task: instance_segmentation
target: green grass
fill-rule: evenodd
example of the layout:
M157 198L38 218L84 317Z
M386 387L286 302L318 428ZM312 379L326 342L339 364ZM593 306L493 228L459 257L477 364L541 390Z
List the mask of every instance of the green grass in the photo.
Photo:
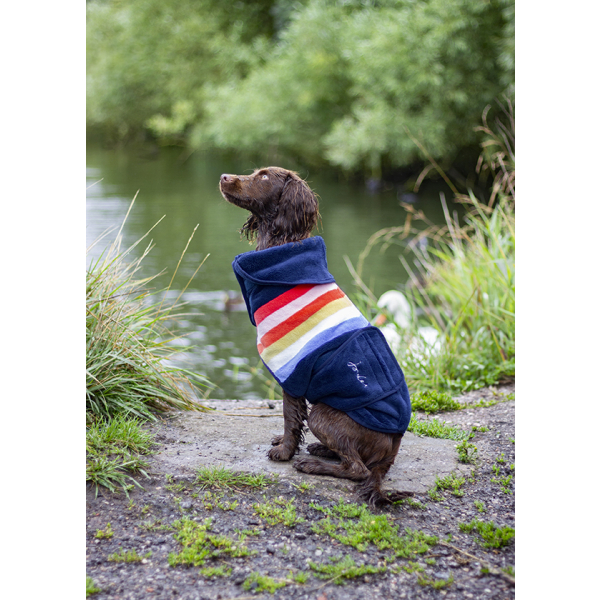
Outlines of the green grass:
M494 522L485 522L474 518L470 523L459 523L459 530L466 533L478 533L481 539L476 540L486 548L500 548L513 543L515 536L515 529L508 526L498 527Z
M125 251L121 251L121 231L116 240L105 249L99 258L91 263L86 273L86 409L88 421L100 418L111 418L120 414L155 420L155 413L173 409L203 409L201 405L190 397L190 390L201 396L210 384L205 377L168 364L181 349L171 344L178 337L169 330L182 314L177 300L173 303L164 301L162 294L168 290L151 291L149 285L155 277L139 278L141 263L151 249L151 244L136 258L132 257L149 232Z
M459 462L467 464L472 464L476 462L478 451L477 447L471 443L466 440L462 440L456 447L458 454Z
M242 584L243 589L248 590L253 590L257 593L264 591L274 594L276 590L286 585L286 581L277 581L272 578L253 571Z
M387 566L377 566L365 564L363 565L357 565L353 559L348 555L336 561L332 556L333 564L318 564L310 560L308 565L315 573L317 577L328 580L339 585L346 584L347 580L363 576L364 575L382 573L387 570Z
M105 529L103 530L97 529L95 537L97 539L109 539L113 537L114 533L110 522L108 522Z
M466 482L465 478L459 476L454 473L452 473L444 478L440 478L436 475L436 480L434 488L436 492L442 490L448 490L454 495L461 498L464 494L464 492L461 488Z
M202 467L197 470L197 476L195 482L201 489L237 490L241 488L247 487L255 489L263 489L277 482L277 476L272 477L262 474L246 473L233 471L223 466L216 466L214 467Z
M371 544L375 546L382 551L388 551L393 557L411 558L418 554L422 554L428 551L432 545L437 544L437 538L416 530L405 529L403 533L399 533L398 526L393 524L388 515L382 514L377 515L372 513L365 504L359 505L350 503L346 504L341 499L338 504L329 508L324 508L311 503L311 507L324 513L325 517L311 526L312 531L319 535L326 535L342 543L353 547L362 552Z
M273 498L269 501L263 496L265 503L261 504L256 503L252 505L256 514L263 519L270 525L282 524L288 527L295 527L296 525L305 521L305 519L297 516L296 509L294 505L295 499L286 500L282 498Z
M172 523L176 531L175 538L182 546L182 550L178 553L170 553L167 560L171 566L181 565L203 566L207 560L228 556L234 558L248 556L253 554L244 543L245 534L238 534L237 539L231 538L225 535L211 534L210 530L212 519L208 518L201 524L185 517Z
M441 392L433 390L418 391L412 395L411 400L412 409L416 411L421 411L430 414L447 411L461 410L464 406L452 398L450 394L446 392Z
M113 562L124 562L128 563L139 562L152 556L152 552L150 551L142 556L137 553L134 549L127 551L121 548L120 551L112 554L107 557L107 560Z
M108 421L101 419L91 423L86 429L86 481L94 487L97 493L100 486L106 487L112 492L122 489L127 493L130 486L134 484L140 486L134 476L140 474L148 478L146 471L148 463L142 456L151 453L154 442L153 435L144 429L142 423L138 418L124 415L118 415Z
M449 439L457 441L468 439L469 434L460 428L445 425L445 423L434 418L423 420L418 419L413 412L408 427L408 431L417 435L445 439Z
M99 587L97 587L92 578L87 576L86 577L86 597L99 592L102 591Z

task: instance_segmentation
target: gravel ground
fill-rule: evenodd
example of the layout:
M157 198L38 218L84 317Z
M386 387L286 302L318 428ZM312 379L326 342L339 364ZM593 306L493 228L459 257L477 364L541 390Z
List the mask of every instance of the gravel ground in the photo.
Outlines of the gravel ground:
M87 574L101 591L90 597L98 599L182 598L200 600L251 598L342 600L369 598L453 598L514 599L515 540L500 548L486 548L479 534L462 532L458 524L479 520L514 529L515 521L515 402L505 397L514 398L514 385L468 393L459 399L467 408L435 417L467 431L479 427L471 441L477 448L477 457L457 495L450 490L439 490L437 500L429 493L416 494L410 502L371 511L374 519L380 514L403 536L406 528L438 538L425 552L395 558L392 549L366 541L358 548L313 530L339 502L354 502L353 484L334 490L320 484L318 477L305 476L305 486L279 480L261 490L243 486L233 490L202 489L193 475L176 476L160 471L160 465L151 458L150 479L142 480L143 490L137 488L127 497L101 490L96 497L93 489L87 490ZM215 556L216 545L205 542L212 552L202 565L169 564L169 555L181 557L183 548L173 524L184 518L200 526L212 519L203 535L224 543L225 537L248 550L250 555L234 557L223 545L219 555ZM351 559L357 564L381 571L349 578L317 577L319 566L335 566ZM283 508L284 503L295 507L295 522L272 524L257 512L256 505ZM134 550L141 561L116 563L110 556ZM174 439L169 421L154 426L160 439ZM258 575L270 577L274 583L285 585L272 592L262 588ZM467 407L479 400L503 399L490 407ZM225 576L211 575L206 568L221 567ZM106 531L110 522L111 537L98 537L98 531ZM246 538L239 542L239 531L246 531ZM304 576L302 584L294 579Z

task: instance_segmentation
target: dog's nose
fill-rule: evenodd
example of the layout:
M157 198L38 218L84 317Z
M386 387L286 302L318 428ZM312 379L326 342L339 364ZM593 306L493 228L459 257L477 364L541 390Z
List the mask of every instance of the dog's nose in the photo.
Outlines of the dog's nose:
M226 182L231 180L231 175L226 174L222 174L220 178L220 179L222 182Z

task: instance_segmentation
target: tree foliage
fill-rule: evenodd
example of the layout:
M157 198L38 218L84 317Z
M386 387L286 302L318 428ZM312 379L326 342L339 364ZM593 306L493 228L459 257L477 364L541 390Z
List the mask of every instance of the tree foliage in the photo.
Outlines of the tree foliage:
M486 105L510 90L514 77L514 0L282 0L222 3L217 0L117 0L88 3L88 124L122 136L145 129L164 140L181 140L194 146L260 152L263 156L290 155L305 163L327 163L338 167L380 175L382 170L404 166L421 157L414 137L437 159L451 159L461 148L475 143L474 130Z

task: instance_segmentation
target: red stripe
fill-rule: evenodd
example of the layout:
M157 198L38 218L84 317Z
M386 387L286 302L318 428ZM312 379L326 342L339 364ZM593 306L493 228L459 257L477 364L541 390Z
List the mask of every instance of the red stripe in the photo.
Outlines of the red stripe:
M272 344L303 323L315 313L326 305L333 301L344 297L344 294L338 287L320 296L284 321L271 329L261 337L260 342L264 349Z
M282 294L261 307L254 313L254 318L257 325L272 313L306 293L316 285L312 284L301 284Z

